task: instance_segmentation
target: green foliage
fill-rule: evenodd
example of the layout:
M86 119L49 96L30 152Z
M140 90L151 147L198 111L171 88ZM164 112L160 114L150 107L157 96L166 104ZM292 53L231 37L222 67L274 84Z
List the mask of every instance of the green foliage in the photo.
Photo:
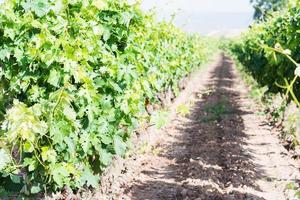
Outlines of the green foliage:
M298 199L300 199L300 191L299 186L298 184L294 182L291 182L286 185L286 190L289 190L294 192L295 193L295 197Z
M208 115L203 117L201 117L201 121L204 122L209 122L220 121L224 115L229 114L232 112L230 108L229 109L228 99L224 96L222 96L217 102L205 105L204 110Z
M299 82L297 73L300 59L297 49L299 45L299 31L300 27L299 22L300 19L298 14L300 10L297 8L291 8L289 11L281 15L276 15L271 19L266 22L253 25L251 29L247 33L242 36L241 40L232 44L230 48L240 62L245 66L247 71L252 75L261 86L268 86L269 92L286 94L289 99L292 99L295 103L299 105L298 99L300 98Z
M280 95L280 102L271 101L272 105L269 104L268 111L271 115L270 119L273 123L283 119L285 129L283 135L285 140L289 142L290 147L295 148L299 143L299 129L300 85L300 63L300 56L299 52L300 38L300 17L299 0L290 0L286 10L274 13L265 21L254 25L244 34L239 41L232 42L229 46L232 52L244 67L244 71L253 77L258 84L258 88L267 87L266 94L271 96ZM289 185L289 188L293 187L299 199L299 186ZM293 113L289 114L287 105L298 105L292 107ZM274 105L275 110L272 109Z
M290 8L281 14L277 13L271 18L265 22L253 25L250 30L243 35L240 41L231 43L230 48L237 58L243 65L245 69L243 69L257 81L259 87L267 87L266 94L280 94L283 98L282 102L273 110L271 110L271 118L273 122L277 122L279 119L282 120L288 116L286 112L288 108L287 105L291 100L299 109L300 105L300 82L299 78L300 64L300 56L298 51L300 38L299 32L300 28L299 6L297 6L298 1L290 1ZM295 146L299 145L298 136L298 117L292 120L288 118L283 120L288 121L285 125L287 130L284 136L289 142L292 141L291 146L296 147ZM299 115L296 106L294 107L297 116Z
M174 91L178 91L178 82L206 59L206 53L204 41L196 36L187 35L167 22L156 23L152 15L143 14L137 5L130 5L124 0L6 0L0 2L0 120L1 124L0 139L0 180L10 177L12 181L23 185L22 191L26 194L37 193L45 188L57 190L67 185L74 189L85 186L97 187L99 175L111 161L114 155L122 156L127 149L130 134L136 127L140 118L145 115L145 101L157 102L156 95L171 86Z
M177 114L181 115L179 116L183 116L183 117L188 115L189 113L190 115L190 107L191 107L190 105L180 104L176 109Z
M151 117L150 122L151 124L155 124L156 128L160 129L160 128L164 127L167 123L168 122L169 112L166 110L160 110L162 111L158 111L154 113Z
M250 1L253 6L255 10L254 17L256 19L266 19L270 13L271 12L278 11L285 7L287 4L288 0L250 0Z

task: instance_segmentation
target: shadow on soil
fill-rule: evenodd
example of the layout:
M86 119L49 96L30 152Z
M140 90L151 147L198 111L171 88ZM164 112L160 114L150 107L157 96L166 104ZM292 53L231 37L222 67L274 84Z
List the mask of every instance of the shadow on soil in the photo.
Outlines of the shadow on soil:
M180 120L179 125L177 128L180 133L176 143L163 148L170 150L160 155L176 162L161 170L142 171L149 176L161 177L165 180L171 180L164 182L160 180L136 183L130 190L133 200L150 199L164 200L165 199L208 199L212 200L223 199L253 199L258 200L263 199L253 194L242 192L237 188L250 187L257 191L261 191L255 184L256 179L263 176L263 171L251 161L251 156L243 149L243 145L247 140L247 136L244 132L244 124L242 116L250 113L242 111L239 104L240 98L240 94L234 88L234 76L232 63L228 58L223 57L222 61L211 74L211 83L205 88L211 88L211 92L205 94L198 93L203 97L199 101L195 103L187 120Z

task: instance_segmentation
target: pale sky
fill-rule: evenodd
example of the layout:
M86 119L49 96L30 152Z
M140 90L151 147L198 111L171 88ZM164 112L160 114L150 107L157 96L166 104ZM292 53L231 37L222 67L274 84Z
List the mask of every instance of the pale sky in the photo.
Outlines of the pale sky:
M225 33L234 31L237 32L247 28L251 24L252 20L253 13L253 9L250 4L250 0L142 0L142 9L147 10L154 8L158 14L158 19L169 19L172 14L176 13L174 24L178 26L189 32L197 32L203 34L210 34L213 32Z

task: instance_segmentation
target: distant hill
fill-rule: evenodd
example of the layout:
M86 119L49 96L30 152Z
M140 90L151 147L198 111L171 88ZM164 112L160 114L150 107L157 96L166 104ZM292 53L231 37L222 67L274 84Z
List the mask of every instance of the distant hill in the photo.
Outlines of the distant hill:
M242 32L246 31L246 29L230 29L226 30L221 30L223 31L218 30L212 31L207 34L207 36L214 37L225 37L230 38L239 36Z

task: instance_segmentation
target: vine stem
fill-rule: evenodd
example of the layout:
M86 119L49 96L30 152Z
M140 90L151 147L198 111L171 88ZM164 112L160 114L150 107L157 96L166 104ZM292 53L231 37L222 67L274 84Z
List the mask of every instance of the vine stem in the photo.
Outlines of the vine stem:
M60 92L59 97L52 111L52 115L51 113L53 119L55 111L56 110L61 100L64 89L63 87Z
M299 108L300 106L300 104L293 90L293 87L298 77L296 75L294 79L288 88L288 90L292 97L294 101L297 105Z
M284 79L286 86L282 86L277 83L274 83L279 87L287 90L286 97L289 93L290 94L293 100L297 105L300 109L300 103L295 94L293 90L294 85L298 77L297 74L292 81L290 84L287 79ZM281 49L279 49L273 48L263 44L260 45L264 48L265 48L269 49L284 55L297 67L299 67L299 63L296 62L291 56L286 53Z

